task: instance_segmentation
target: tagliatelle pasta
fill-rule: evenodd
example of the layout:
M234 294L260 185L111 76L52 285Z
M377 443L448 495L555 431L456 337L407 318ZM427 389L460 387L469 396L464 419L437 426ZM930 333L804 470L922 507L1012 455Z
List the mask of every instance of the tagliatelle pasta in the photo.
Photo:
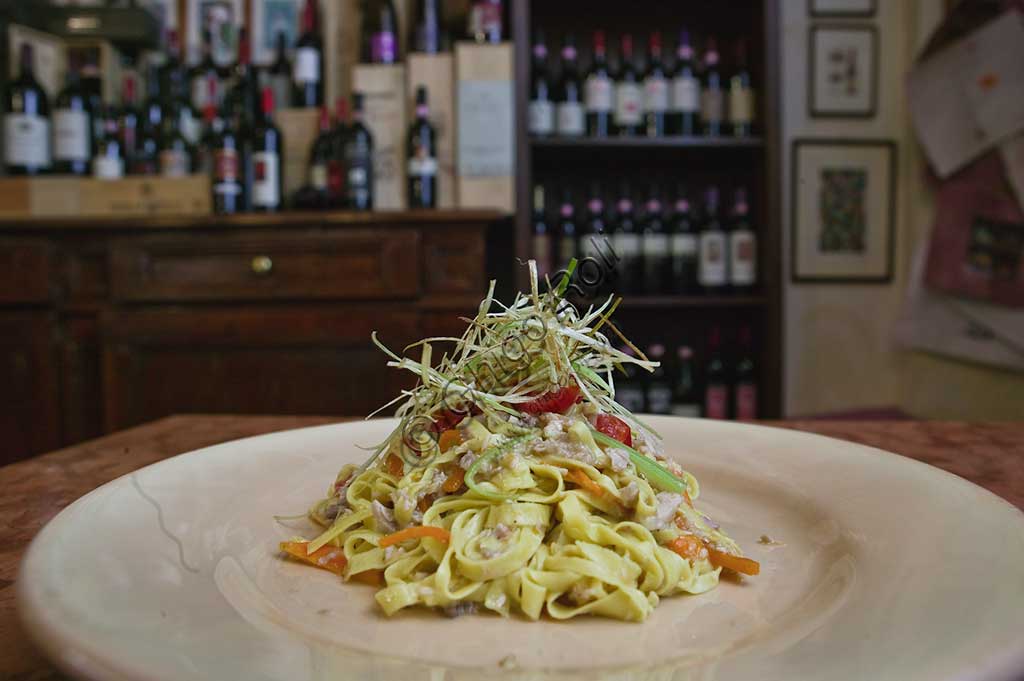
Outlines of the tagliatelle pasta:
M512 306L494 312L493 286L463 338L424 340L421 361L391 354L389 365L414 371L421 379L397 411L401 424L362 467L343 467L326 497L315 504L308 515L325 529L302 549L293 541L282 547L289 554L340 573L345 580L382 581L375 600L387 616L414 605L438 608L453 616L475 610L561 619L589 614L642 622L665 596L702 593L717 586L722 567L754 575L760 569L695 504L701 494L696 479L663 455L655 432L614 402L614 368L629 361L649 370L654 363L614 350L599 329L611 328L612 301L581 314L561 300L564 285L541 296L533 263L531 295L520 295ZM505 362L505 372L482 387L480 365L510 344L515 336L517 353ZM433 345L454 342L454 350L432 363ZM460 393L458 409L449 400L453 385Z

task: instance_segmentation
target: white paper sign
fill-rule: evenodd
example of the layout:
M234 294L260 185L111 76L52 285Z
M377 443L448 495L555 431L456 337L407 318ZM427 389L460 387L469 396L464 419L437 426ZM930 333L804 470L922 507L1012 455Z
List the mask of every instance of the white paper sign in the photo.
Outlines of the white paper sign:
M459 128L457 153L459 174L468 177L502 177L512 175L514 167L514 132L512 83L508 81L460 81L458 89L458 114Z

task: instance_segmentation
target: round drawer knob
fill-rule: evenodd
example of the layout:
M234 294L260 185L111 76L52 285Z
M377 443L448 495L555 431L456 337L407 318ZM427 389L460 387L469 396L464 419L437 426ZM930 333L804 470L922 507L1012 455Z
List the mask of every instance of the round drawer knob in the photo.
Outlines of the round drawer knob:
M253 257L251 261L251 269L254 274L263 276L268 275L273 271L273 260L268 256L262 255Z

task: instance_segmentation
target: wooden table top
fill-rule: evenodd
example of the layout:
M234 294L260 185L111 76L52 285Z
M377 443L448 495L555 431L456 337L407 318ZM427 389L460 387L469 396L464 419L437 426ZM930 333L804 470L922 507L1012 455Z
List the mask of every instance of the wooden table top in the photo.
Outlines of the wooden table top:
M0 527L0 678L12 681L38 681L63 678L28 642L15 612L15 579L20 561L28 544L41 527L72 501L110 480L176 454L243 437L280 430L336 422L338 418L315 417L194 415L171 417L19 463L0 468L0 510L7 519ZM769 424L816 433L883 448L932 464L970 480L1024 509L1024 423L976 423L897 421L786 421Z

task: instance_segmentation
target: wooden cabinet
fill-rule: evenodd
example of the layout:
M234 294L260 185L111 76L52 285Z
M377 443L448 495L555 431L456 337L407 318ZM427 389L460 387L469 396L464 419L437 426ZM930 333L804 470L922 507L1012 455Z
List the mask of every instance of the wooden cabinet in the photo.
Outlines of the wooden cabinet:
M150 224L138 222L0 225L0 305L0 380L14 389L4 391L0 439L6 445L0 464L173 413L254 413L364 415L385 404L415 380L409 373L385 367L387 358L369 339L373 331L395 352L425 335L462 333L458 317L471 315L486 288L485 249L487 228L499 215L489 211L441 211L385 214L320 214L172 220L164 217Z

